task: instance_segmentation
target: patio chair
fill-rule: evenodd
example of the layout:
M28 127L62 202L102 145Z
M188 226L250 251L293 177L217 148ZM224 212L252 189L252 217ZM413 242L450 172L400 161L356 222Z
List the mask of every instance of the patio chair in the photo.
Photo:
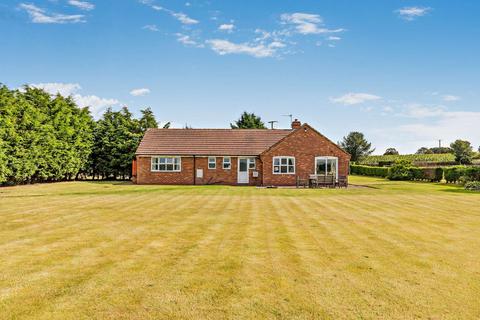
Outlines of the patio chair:
M296 179L296 186L298 189L301 185L303 188L307 188L309 185L309 181L308 179L304 179L299 176L297 176Z
M335 176L331 175L328 175L324 177L325 179L325 186L330 188L335 187Z
M309 177L309 186L310 188L314 188L318 187L319 183L318 182L318 176L314 174L311 174Z
M345 187L343 188L348 188L348 177L346 176L339 176L338 181L338 185L340 188Z

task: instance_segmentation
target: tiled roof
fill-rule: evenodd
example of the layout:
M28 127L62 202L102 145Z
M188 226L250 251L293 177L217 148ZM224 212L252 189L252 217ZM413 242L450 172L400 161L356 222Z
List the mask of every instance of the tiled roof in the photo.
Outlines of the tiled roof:
M288 135L293 130L274 129L276 130L260 129L149 129L145 134L136 152L137 155L222 155L230 156L241 155L258 155Z

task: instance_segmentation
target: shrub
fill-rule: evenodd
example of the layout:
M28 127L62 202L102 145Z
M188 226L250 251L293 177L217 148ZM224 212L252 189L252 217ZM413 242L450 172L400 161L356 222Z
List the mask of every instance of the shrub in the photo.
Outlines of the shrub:
M449 167L444 169L445 175L445 180L449 183L458 183L456 182L465 183L471 181L480 181L480 167L476 166L467 167L463 166L457 166L455 167Z
M456 166L458 167L451 167L445 168L444 173L445 179L447 183L454 183L458 182L460 178L463 174L464 167L460 167Z
M385 167L375 167L371 166L355 165L351 165L350 168L351 174L354 174L366 176L383 177L383 178L387 177L389 172L389 168Z
M470 181L472 182L467 182L464 187L466 190L475 191L480 191L480 181Z
M388 179L393 180L410 180L414 179L415 174L419 176L422 174L420 172L416 170L412 170L412 165L410 161L406 160L399 160L391 167L388 175Z

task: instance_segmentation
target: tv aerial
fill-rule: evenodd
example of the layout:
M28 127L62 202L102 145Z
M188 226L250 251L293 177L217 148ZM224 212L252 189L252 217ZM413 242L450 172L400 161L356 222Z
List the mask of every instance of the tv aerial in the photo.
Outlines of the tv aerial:
M269 125L270 124L272 131L274 128L274 124L279 122L277 121L268 121Z
M288 117L290 118L290 125L293 121L293 114L286 114L281 116Z

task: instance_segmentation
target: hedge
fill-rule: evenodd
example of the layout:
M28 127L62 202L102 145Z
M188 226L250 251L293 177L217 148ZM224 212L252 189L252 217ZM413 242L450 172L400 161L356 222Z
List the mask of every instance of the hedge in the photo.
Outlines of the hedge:
M443 168L424 168L412 167L408 169L410 173L406 179L407 180L429 181L434 182L440 182L443 177ZM380 167L357 165L351 164L350 169L351 174L367 176L380 177L387 178L390 172L390 168L386 167Z
M369 166L359 165L355 165L351 164L350 169L351 174L355 174L359 175L368 176L381 177L385 178L388 176L389 172L389 168L387 167L379 167Z
M462 180L467 181L480 181L480 167L472 166L467 167L465 166L457 166L455 167L449 167L444 169L445 180L449 183L456 183Z

